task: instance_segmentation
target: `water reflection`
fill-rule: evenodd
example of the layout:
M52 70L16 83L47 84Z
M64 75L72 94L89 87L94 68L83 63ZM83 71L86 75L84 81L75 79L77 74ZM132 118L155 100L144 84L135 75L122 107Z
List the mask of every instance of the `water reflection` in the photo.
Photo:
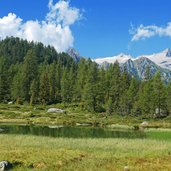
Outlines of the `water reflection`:
M78 138L144 138L145 136L145 134L144 133L140 131L120 130L112 130L100 128L88 127L73 127L67 126L63 127L61 126L57 127L39 126L35 126L7 125L0 125L0 128L6 131L0 133L11 134L18 134L44 136L55 137L59 137Z

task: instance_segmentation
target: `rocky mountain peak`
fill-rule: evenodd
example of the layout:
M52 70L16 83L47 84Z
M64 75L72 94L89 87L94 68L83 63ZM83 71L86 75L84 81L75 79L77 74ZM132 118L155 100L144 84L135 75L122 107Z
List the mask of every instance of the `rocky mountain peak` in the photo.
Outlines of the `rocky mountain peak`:
M67 54L73 58L76 62L79 62L81 57L81 56L77 50L73 48L69 48L67 51Z
M169 48L167 49L165 49L166 57L171 57L171 49Z

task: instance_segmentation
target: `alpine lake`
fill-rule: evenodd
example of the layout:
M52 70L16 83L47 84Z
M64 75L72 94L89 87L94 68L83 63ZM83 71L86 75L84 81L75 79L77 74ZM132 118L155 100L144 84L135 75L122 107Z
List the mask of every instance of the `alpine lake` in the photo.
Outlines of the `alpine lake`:
M60 125L56 126L32 125L24 125L12 124L14 125L8 124L0 124L0 134L4 134L23 135L44 136L48 137L61 138L59 137L68 138L117 138L134 139L138 138L139 139L148 139L169 140L171 141L171 130L169 129L155 129L137 130L129 129L109 128L105 128L89 126L66 126Z
M54 137L73 138L146 138L147 135L142 131L138 131L121 129L106 129L98 127L82 126L65 126L61 125L57 126L46 126L26 125L11 125L7 124L9 125L0 125L0 127L1 133L6 134L26 135L46 136L50 137Z

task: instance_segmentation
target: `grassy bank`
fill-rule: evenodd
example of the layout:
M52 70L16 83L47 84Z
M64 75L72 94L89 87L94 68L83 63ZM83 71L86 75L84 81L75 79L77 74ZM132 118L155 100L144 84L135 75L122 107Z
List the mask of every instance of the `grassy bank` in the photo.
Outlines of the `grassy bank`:
M153 128L160 127L159 129L153 129L145 130L147 135L146 139L122 139L114 138L116 139L108 138L84 138L80 139L66 138L52 138L39 136L23 135L8 135L0 134L0 160L7 160L15 165L14 171L40 170L49 171L92 171L96 170L101 171L122 171L125 166L129 166L130 170L141 171L147 170L152 171L170 170L171 166L170 162L171 158L171 136L170 129L166 130L161 128L171 128L170 117L158 120L129 116L117 116L119 115L108 116L104 113L99 114L82 111L79 108L72 106L65 108L60 103L59 105L47 106L39 106L31 107L28 105L0 105L0 123L31 124L64 125L69 125L90 124L96 126L115 128L120 128L129 129L136 125L138 125L144 121L149 121L149 127ZM47 109L52 107L62 108L66 110L66 114L46 113Z
M16 105L0 104L0 123L15 123L22 124L20 123L27 124L38 124L59 125L70 125L85 124L89 124L94 126L107 127L105 126L114 127L122 125L120 126L126 127L123 125L127 125L126 129L127 128L132 127L138 125L144 121L148 121L149 123L149 127L156 128L171 128L171 118L170 116L166 118L162 119L151 119L140 116L139 117L131 116L123 116L115 115L109 116L105 114L107 113L89 113L91 112L81 110L81 109L73 104L67 107L64 107L63 104L60 104L48 106L42 106L38 105L33 107L28 105ZM63 109L67 112L62 114L52 113L47 113L47 109L52 108L50 107L55 107Z
M140 171L149 170L154 171L169 170L171 167L171 145L170 141L159 141L151 139L77 139L57 138L41 137L18 135L4 135L0 134L0 150L1 154L0 156L0 160L8 160L15 165L14 171L41 170L55 171L59 170L64 171L92 171L96 170L101 171L115 171L123 170L124 166L129 166L130 170Z

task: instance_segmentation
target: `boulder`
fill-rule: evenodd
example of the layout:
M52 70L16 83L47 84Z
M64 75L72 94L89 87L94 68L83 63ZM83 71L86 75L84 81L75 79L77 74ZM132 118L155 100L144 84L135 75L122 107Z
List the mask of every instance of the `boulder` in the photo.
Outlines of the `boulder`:
M161 109L159 111L159 108L156 108L155 113L153 116L155 118L163 118L167 116L168 114L169 113L165 110Z
M58 125L60 126L48 126L49 128L54 129L63 128L65 126L61 125Z
M150 124L146 121L143 122L139 125L142 127L146 127Z
M50 108L46 111L49 113L64 113L65 111L61 109L55 108Z
M0 128L0 133L6 131L4 129Z
M14 103L12 102L14 101L12 101L8 102L9 105Z
M11 169L13 168L11 167L13 167L11 163L7 161L1 161L0 164L0 171L7 171Z
M129 171L130 170L128 166L125 166L124 169L124 171Z

